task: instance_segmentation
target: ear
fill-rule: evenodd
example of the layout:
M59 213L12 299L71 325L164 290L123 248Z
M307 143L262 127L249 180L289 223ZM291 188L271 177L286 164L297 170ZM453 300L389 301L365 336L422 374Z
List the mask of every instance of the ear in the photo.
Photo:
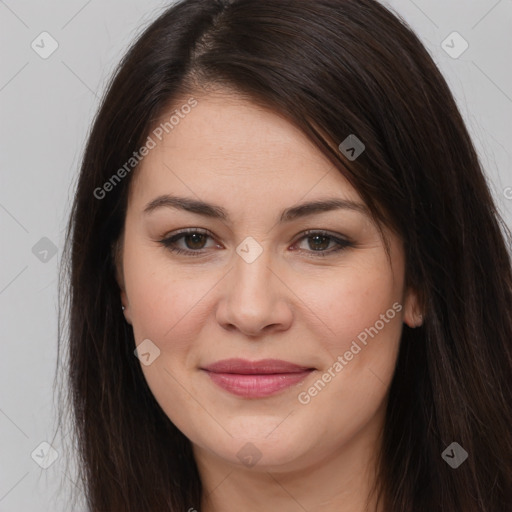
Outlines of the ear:
M412 287L407 290L406 295L404 302L404 313L403 322L411 328L415 328L421 326L423 323L423 313L422 308L417 291Z
M120 296L123 309L123 313L128 324L131 324L131 314L128 297L126 293L123 265L123 254L124 238L122 234L112 245L111 250L115 271L115 278L120 290Z

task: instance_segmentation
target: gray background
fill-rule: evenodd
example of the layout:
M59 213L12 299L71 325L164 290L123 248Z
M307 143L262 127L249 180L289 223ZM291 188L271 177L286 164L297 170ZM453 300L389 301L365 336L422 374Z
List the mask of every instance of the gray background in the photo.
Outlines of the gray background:
M162 1L53 0L48 2L0 0L0 37L2 61L0 72L0 138L2 145L0 156L0 222L1 250L0 281L1 344L0 363L0 512L70 511L65 502L69 484L63 440L55 437L55 416L53 386L56 358L57 316L57 271L63 245L63 236L81 155L90 125L107 81L120 58L136 35L170 3ZM397 0L388 4L412 26L427 47L451 86L486 169L498 206L508 224L512 226L512 165L510 148L512 108L511 50L512 0L426 1ZM451 58L441 44L454 30L470 44L459 58ZM39 35L46 30L58 43L58 49L45 60L31 48L32 41L48 50L49 39L42 43ZM32 458L43 460L47 452L38 445L46 440L60 455L48 469L42 469ZM461 42L453 38L446 40L452 53L461 49Z

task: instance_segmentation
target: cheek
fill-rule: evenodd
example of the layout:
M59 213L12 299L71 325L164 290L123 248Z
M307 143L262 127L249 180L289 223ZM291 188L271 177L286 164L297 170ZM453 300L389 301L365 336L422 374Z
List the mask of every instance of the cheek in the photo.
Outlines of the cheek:
M359 339L364 342L365 334L372 340L369 331L377 338L398 339L401 331L403 284L402 279L391 271L386 259L375 258L358 267L342 268L335 277L331 274L325 278L317 276L310 282L303 279L294 287L297 294L308 308L304 308L304 315L309 310L315 315L311 317L311 322L318 324L317 332L322 335L318 338L329 355L336 357L349 349L353 340ZM375 327L380 334L375 335Z
M336 300L339 307L329 315L329 320L332 324L332 330L342 335L337 339L330 339L327 343L339 352L349 350L353 340L358 340L363 347L365 342L371 339L385 339L390 341L396 338L401 326L401 290L395 287L388 276L382 276L366 279L353 280L352 285L341 290ZM363 360L367 352L361 352Z
M172 344L172 351L177 352L191 345L189 341L195 337L201 326L197 318L202 312L202 298L215 286L215 279L210 273L204 273L204 279L186 275L161 257L155 257L155 249L141 249L131 248L127 245L125 260L125 282L130 305L135 338L138 343L146 338L152 339L162 350L168 349L167 345Z
M318 324L316 342L318 352L322 354L322 365L317 381L299 390L304 393L301 403L309 403L317 410L331 410L332 420L337 424L352 423L355 429L362 418L370 418L384 399L394 371L401 336L403 311L401 274L393 273L386 259L378 258L359 268L346 268L338 274L338 278L320 281L317 288L304 285L299 292L305 303L314 304L311 308L319 319L314 321ZM332 408L333 403L338 404L336 408Z
M204 311L202 298L216 283L206 272L204 279L194 279L178 273L174 267L154 256L151 251L132 248L127 245L125 264L125 282L130 305L133 331L137 346L144 340L149 339L158 347L159 354L149 366L141 363L141 368L147 383L156 400L178 428L187 431L194 422L194 417L201 417L202 409L191 397L198 395L193 383L188 382L188 369L194 360L195 340L199 339Z
M318 375L318 379L302 389L301 402L318 411L329 411L329 418L335 433L340 424L345 428L344 432L354 432L372 417L384 401L395 367L402 329L402 280L397 278L385 260L379 261L373 265L340 273L339 280L332 280L323 293L318 293L309 299L315 301L315 309L322 321L324 336L317 337L318 347L322 349L324 365ZM335 436L344 434L334 433Z

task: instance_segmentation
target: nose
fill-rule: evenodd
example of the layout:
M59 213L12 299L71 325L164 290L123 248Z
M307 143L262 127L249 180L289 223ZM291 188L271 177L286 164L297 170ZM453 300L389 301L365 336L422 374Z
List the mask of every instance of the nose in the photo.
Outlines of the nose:
M256 260L249 262L236 254L234 258L234 266L223 281L222 297L218 305L216 315L218 323L225 329L229 331L237 330L244 335L251 337L257 337L276 332L287 330L292 323L293 315L291 299L294 295L287 286L276 265L272 265L272 257L271 252L267 247Z

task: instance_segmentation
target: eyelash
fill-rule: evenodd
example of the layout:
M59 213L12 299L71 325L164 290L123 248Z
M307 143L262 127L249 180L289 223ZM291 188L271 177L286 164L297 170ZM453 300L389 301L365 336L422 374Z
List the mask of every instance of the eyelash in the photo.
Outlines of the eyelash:
M311 238L315 236L325 237L338 244L338 248L322 251L308 251L299 249L297 252L313 254L313 257L325 257L354 246L352 242L336 237L325 231L319 230L309 230L303 233L302 232L302 237L298 239L296 243L304 239ZM187 229L179 232L169 237L159 240L159 243L172 252L178 254L182 254L196 257L201 256L204 254L203 250L186 250L179 248L174 245L177 241L189 235L197 234L206 235L211 238L213 238L208 231L199 229Z

